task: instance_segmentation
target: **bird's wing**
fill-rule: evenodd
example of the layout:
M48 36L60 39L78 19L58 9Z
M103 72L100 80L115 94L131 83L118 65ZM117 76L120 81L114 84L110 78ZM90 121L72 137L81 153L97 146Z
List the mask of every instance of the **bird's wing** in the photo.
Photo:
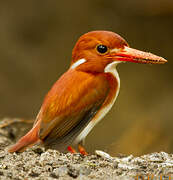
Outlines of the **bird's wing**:
M40 139L44 141L49 139L56 140L67 135L73 129L74 131L78 125L78 130L85 126L88 121L92 119L92 118L98 110L104 101L109 92L109 84L105 75L101 73L96 75L88 73L78 71L74 70L69 70L57 81L49 92L44 101L40 112L37 120L41 120L40 132L39 133Z

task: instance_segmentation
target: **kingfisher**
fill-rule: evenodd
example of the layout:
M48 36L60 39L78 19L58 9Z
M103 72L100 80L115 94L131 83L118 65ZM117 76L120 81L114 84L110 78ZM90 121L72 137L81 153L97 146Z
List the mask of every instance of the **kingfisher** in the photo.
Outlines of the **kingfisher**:
M85 138L92 129L108 112L112 107L118 95L120 88L120 79L116 67L119 64L123 62L130 62L146 64L163 64L167 62L167 60L163 58L150 53L131 48L125 40L119 35L110 31L91 31L81 36L78 40L73 49L70 67L55 83L45 97L43 103L34 123L32 129L15 144L8 149L9 152L20 152L35 144L42 144L47 148L51 148L59 150L61 152L68 150L71 152L75 152L74 146L78 145L79 152L86 155L87 153L83 147L83 143Z

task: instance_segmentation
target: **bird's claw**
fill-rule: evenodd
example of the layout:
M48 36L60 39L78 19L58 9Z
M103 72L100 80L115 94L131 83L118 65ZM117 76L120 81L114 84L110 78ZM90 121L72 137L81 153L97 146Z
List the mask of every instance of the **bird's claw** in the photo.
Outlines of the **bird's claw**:
M78 147L79 153L83 155L88 155L88 154L83 146L79 144ZM72 146L68 146L67 149L70 153L75 154L73 153L77 153L77 152Z

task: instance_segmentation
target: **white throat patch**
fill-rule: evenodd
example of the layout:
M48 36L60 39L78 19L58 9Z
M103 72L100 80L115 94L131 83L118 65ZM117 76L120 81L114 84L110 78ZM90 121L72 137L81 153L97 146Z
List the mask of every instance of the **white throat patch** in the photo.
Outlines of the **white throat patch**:
M80 59L73 64L72 64L70 68L73 69L74 69L80 65L86 62L86 59L82 58L84 59Z

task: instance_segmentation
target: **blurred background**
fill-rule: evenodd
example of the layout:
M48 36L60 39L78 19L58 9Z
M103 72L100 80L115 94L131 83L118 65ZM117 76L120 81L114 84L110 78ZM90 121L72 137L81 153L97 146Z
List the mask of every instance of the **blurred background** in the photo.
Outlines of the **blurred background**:
M86 139L86 149L91 152L96 149L101 149L114 155L118 153L122 153L138 155L156 151L160 151L173 152L173 138L172 134L173 122L173 15L173 0L112 0L107 1L103 0L49 1L36 0L21 1L23 0L13 1L8 0L4 1L0 0L0 107L0 117L19 117L27 119L35 118L45 95L53 84L59 77L64 72L68 69L71 57L71 52L74 45L78 38L83 34L92 30L110 30L116 32L126 39L131 47L150 52L162 56L170 62L164 65L144 65L127 63L118 66L118 70L121 78L121 88L119 96L113 108L108 114L93 130Z

